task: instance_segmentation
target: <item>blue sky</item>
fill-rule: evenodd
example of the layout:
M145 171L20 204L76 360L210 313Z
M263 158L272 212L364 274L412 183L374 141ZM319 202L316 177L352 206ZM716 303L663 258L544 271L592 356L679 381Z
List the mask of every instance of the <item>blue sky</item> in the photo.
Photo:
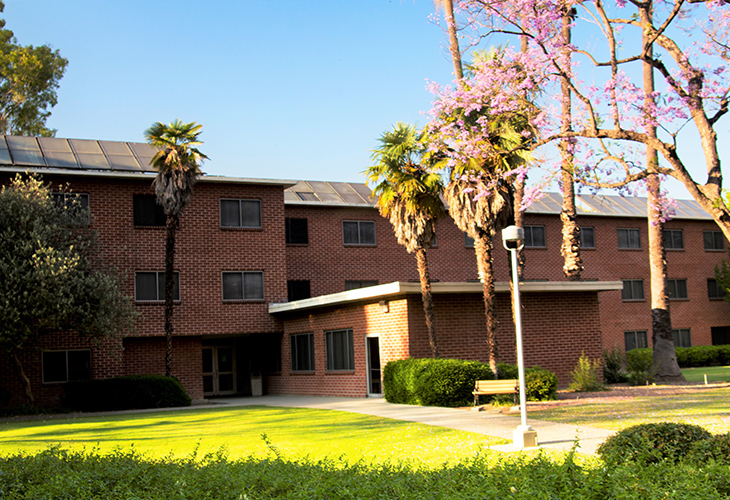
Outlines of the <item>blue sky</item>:
M427 123L422 113L430 108L431 96L425 89L427 79L446 84L453 79L446 38L441 28L428 19L434 11L433 0L265 0L210 0L205 2L182 0L6 0L5 24L22 44L49 44L70 61L58 93L59 102L47 124L62 138L144 141L143 131L157 120L167 123L176 118L204 124L201 150L210 157L203 171L228 176L363 182L361 172L370 165L370 151L377 146L377 138L397 121Z

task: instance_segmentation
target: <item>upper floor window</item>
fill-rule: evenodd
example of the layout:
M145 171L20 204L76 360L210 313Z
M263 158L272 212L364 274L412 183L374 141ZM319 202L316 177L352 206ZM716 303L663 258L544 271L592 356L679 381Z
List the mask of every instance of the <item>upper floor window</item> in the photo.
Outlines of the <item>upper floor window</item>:
M301 334L294 334L290 336L291 352L291 371L315 371L314 342L314 337L313 333L303 333Z
M343 221L343 237L345 245L368 245L372 246L376 245L375 228L375 221Z
M135 226L165 226L166 222L166 216L163 207L157 204L156 195L147 195L135 194L133 197L133 217Z
M579 236L579 244L582 249L595 249L595 242L594 227L580 227Z
M687 279L667 279L667 286L668 298L677 300L680 299L688 299L687 284Z
M680 229L665 229L663 232L663 239L665 248L669 250L684 250L683 235L683 231Z
M352 329L340 329L342 330L325 331L326 349L326 368L329 371L342 370L355 370L354 357L354 352L353 333Z
M137 302L160 301L165 301L165 272L157 271L150 271L146 272L135 272L135 299ZM179 276L179 272L175 272L173 279L173 300L180 301Z
M691 347L691 333L690 329L686 328L686 329L672 329L673 340L675 347Z
M306 218L286 218L285 222L286 244L308 244L308 222Z
M524 228L524 236L525 234L524 246L527 248L546 248L545 231L544 226L526 225Z
M44 351L42 354L42 378L44 383L63 382L82 380L87 380L92 378L91 360L91 350L62 350L60 351Z
M622 301L640 301L644 300L644 293L643 280L639 279L640 280L623 280Z
M345 280L345 291L356 289L379 285L377 280Z
M220 199L220 223L222 227L258 228L262 228L261 215L261 204L260 200L239 199Z
M720 285L716 279L712 278L708 279L707 278L708 299L724 299L726 294L724 289Z
M725 239L723 233L720 231L703 231L704 248L707 251L724 250L724 243Z
M52 199L55 205L59 208L67 209L74 218L78 216L79 218L77 222L84 224L89 224L89 218L88 214L89 204L89 194L83 193L54 192L52 195Z
M618 249L641 249L640 230L637 228L620 228L617 230L618 238Z
M222 273L223 293L223 300L264 300L264 287L263 272L259 271L231 271Z
M288 297L288 301L291 302L298 300L306 299L311 297L310 280L287 280Z

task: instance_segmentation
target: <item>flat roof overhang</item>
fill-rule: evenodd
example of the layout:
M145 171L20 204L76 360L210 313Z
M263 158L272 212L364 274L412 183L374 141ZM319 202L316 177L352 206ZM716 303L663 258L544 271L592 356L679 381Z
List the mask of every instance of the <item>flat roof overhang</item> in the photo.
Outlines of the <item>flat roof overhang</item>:
M348 305L359 302L379 300L412 294L421 294L420 283L410 282L394 282L390 283L284 303L273 303L269 305L269 314L280 314L292 312L310 310L327 307ZM619 290L623 289L623 281L528 281L520 283L520 293L554 293L565 292L569 293L596 292ZM433 294L482 294L482 284L478 282L437 282L431 284ZM496 282L495 287L495 293L504 293L510 291L510 284L506 282Z

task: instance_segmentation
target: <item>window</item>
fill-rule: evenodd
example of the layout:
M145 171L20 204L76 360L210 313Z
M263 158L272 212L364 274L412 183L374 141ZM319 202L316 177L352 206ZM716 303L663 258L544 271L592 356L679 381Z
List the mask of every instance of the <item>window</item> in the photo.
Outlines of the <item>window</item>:
M708 251L724 250L724 241L725 241L723 233L720 231L703 231L704 249Z
M345 291L351 290L378 285L378 280L345 280Z
M687 279L667 279L667 286L668 298L676 300L683 299L688 299L687 284Z
M667 250L684 250L683 235L683 231L680 229L665 229L663 232L663 237L664 245Z
M691 338L690 329L672 329L673 340L675 347L691 347Z
M474 239L469 236L469 235L465 233L464 235L465 239L465 247L468 248L474 248L475 244L475 243Z
M648 346L647 341L647 331L625 331L625 349L627 352L633 349L638 348L645 348Z
M302 334L295 334L290 336L291 350L291 367L292 371L315 371L314 344L314 337L313 333L304 333Z
M308 226L306 218L286 218L285 220L286 244L308 244Z
M622 301L644 301L644 293L643 280L623 280Z
M79 217L78 223L89 224L89 216L88 212L89 206L89 195L84 193L76 193L54 192L52 195L52 199L56 207L66 209L74 218Z
M43 381L45 383L74 381L91 379L91 350L65 350L63 351L46 351L42 353L42 359Z
M712 345L726 345L730 344L730 326L722 326L720 327L711 327L711 337Z
M220 218L222 227L257 228L262 228L261 215L261 204L260 200L233 199L220 199Z
M264 289L263 272L258 271L248 272L243 272L238 271L234 272L222 272L223 294L223 300L264 300Z
M640 232L639 228L618 228L618 249L641 249Z
M711 278L707 280L708 298L711 299L724 299L726 294L724 289L720 285L715 278Z
M355 370L354 360L353 337L353 333L352 329L342 329L342 330L325 331L327 368L328 371L341 370Z
M135 299L137 302L158 301L165 301L165 272L157 271L152 271L148 272L135 272ZM179 272L175 272L173 279L173 300L180 301L179 280Z
M525 225L524 228L524 233L525 237L524 246L527 248L546 248L545 235L545 230L544 226L537 226Z
M166 222L166 216L163 207L157 204L156 195L133 195L133 217L135 226L165 226Z
M291 302L298 300L306 299L311 297L310 284L310 280L287 280L288 296L288 301Z
M595 244L594 227L580 227L579 238L579 244L582 249L595 249Z
M375 230L375 221L343 221L343 236L345 245L376 245Z

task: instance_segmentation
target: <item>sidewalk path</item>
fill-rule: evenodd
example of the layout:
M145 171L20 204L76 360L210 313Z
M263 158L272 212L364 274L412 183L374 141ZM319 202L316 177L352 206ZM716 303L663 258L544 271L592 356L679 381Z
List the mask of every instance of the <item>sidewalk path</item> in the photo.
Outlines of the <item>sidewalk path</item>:
M512 432L520 423L520 417L488 411L477 411L460 409L391 404L380 398L354 398L284 395L266 395L259 397L221 398L209 400L213 406L221 405L238 406L260 405L271 406L328 409L364 414L445 427L503 438L512 441ZM577 451L593 455L597 448L613 431L589 427L549 422L530 419L528 413L528 422L537 432L539 446L547 449L569 450L578 438L579 444ZM517 451L512 444L495 446L491 448L501 451Z

